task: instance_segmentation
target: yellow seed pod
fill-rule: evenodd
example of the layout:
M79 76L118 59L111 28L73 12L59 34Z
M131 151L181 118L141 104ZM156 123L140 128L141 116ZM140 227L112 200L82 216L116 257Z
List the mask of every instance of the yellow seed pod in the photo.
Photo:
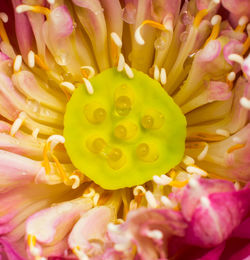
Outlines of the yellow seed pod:
M126 163L126 158L124 154L121 149L117 148L113 148L108 152L107 157L107 161L109 165L112 169L117 170L123 167Z
M103 122L105 120L107 112L106 112L105 108L101 105L95 102L87 104L84 108L84 113L86 117L89 122L95 124L99 124Z
M124 116L128 115L132 108L133 103L134 99L134 95L133 91L130 86L126 84L121 84L123 85L118 86L115 91L114 98L115 111L116 111L118 115L123 116Z
M163 125L165 121L164 115L160 112L152 109L145 112L141 119L141 123L142 127L149 130L153 130L160 129Z
M117 139L124 140L128 140L136 136L138 131L138 128L136 124L130 121L127 121L127 120L118 124L114 129L114 135Z
M139 159L145 162L154 162L159 158L159 154L154 144L144 143L140 143L136 148L136 155L138 158Z

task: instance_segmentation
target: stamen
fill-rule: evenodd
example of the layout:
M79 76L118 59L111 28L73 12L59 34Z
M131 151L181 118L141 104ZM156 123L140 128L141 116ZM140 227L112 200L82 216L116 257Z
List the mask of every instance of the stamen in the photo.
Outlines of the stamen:
M164 175L159 176L155 175L154 177L153 175L153 181L157 184L165 186L166 185L173 181L172 178L168 177L169 176L162 174Z
M43 14L48 18L50 14L51 11L48 8L39 6L23 5L18 5L16 8L16 12L19 13L28 12L26 11L31 11L37 13Z
M146 201L147 199L148 205L152 208L156 208L157 206L157 202L154 196L151 191L147 191L145 195Z
M50 149L50 142L46 142L44 147L43 154L43 160L42 165L45 169L45 173L48 175L50 174L51 170L51 169L48 157L48 152Z
M147 25L153 26L152 27L163 31L167 31L169 28L168 29L169 25L167 22L166 25L161 24L157 22L150 20L144 20L142 24L136 29L135 34L135 38L136 42L140 45L144 45L145 43L145 42L141 35L141 29L144 25L148 24Z
M80 180L79 176L75 175L72 175L68 178L71 180L73 180L72 189L75 189L79 187L80 185Z
M238 143L240 144L236 144L230 147L227 151L227 153L231 153L234 152L234 151L245 147L245 144Z
M238 24L235 30L237 32L243 32L245 29L248 22L248 17L246 16L241 16L238 22Z
M124 67L125 69L125 71L128 77L131 79L134 77L134 74L132 70L129 66L129 65L125 63Z
M169 185L176 188L181 188L185 186L188 182L188 180L184 181L178 181L174 180L170 182Z
M29 51L28 56L28 65L31 69L32 68L35 66L35 55L33 51Z
M100 194L99 193L95 193L94 197L93 198L93 202L94 206L97 206L98 204L98 202L100 198Z
M22 125L26 117L26 113L25 112L21 112L18 117L14 122L11 127L10 131L10 135L13 136L15 135Z
M249 35L243 45L243 49L242 54L243 55L247 52L250 47L250 37ZM249 29L250 31L250 27L249 25Z
M120 48L122 47L122 42L118 34L114 32L112 32L111 35L111 37L115 44Z
M224 129L217 129L216 132L216 134L221 135L227 137L231 136L230 135L229 131L228 131Z
M234 88L233 87L233 81L235 80L236 76L235 72L231 71L233 72L231 72L228 74L227 75L227 84L228 84L230 89Z
M245 108L249 110L250 110L250 100L246 97L242 97L240 100L240 104Z
M36 141L40 130L39 128L35 128L32 133L33 138L34 138Z
M62 180L65 181L67 180L67 176L62 166L59 161L55 155L51 154L52 157L55 163L56 167L56 168L58 171Z
M198 28L203 18L208 14L208 10L206 9L202 9L204 10L200 10L195 17L193 24L195 28Z
M94 94L94 90L92 85L90 81L88 79L84 78L83 79L83 80L85 84L86 89L88 93L88 94L93 95Z
M85 198L90 198L94 197L95 193L96 194L95 190L91 187L86 190L90 191L87 193L85 193L81 196Z
M81 69L81 73L82 73L84 78L90 79L91 78L95 75L95 71L93 67L89 66L82 66Z
M199 160L202 160L206 157L208 150L209 147L207 143L205 143L205 146L201 153L197 156L198 161Z
M146 236L153 239L157 240L161 240L163 237L163 233L159 230L147 230L146 232Z
M42 69L46 71L50 70L48 66L46 64L39 56L35 54L35 63Z
M123 71L125 64L125 59L122 53L120 53L119 56L117 70L119 72Z
M186 169L188 173L192 173L197 174L201 176L205 176L203 177L207 176L207 172L196 166L188 166Z
M8 15L6 13L2 12L0 14L0 19L5 23L9 22L8 21Z
M40 250L36 247L35 248L36 242L36 237L34 235L28 234L27 241L30 251L31 254L36 258L40 259L39 254L40 254Z
M63 136L59 135L54 135L50 136L47 140L47 143L50 143L51 151L53 151L56 145L58 145L60 143L64 144L65 142L65 138Z
M66 88L68 92L72 94L74 92L75 88L75 87L72 83L64 81L64 83L63 81L60 85Z
M165 85L167 82L167 77L165 68L161 68L160 75L160 81L162 85Z
M238 54L230 54L228 57L229 60L239 63L241 65L242 65L244 61L243 57Z
M154 79L157 81L159 81L160 75L160 73L159 69L157 65L154 65Z
M173 203L169 198L165 196L161 196L161 201L166 208L174 208L174 204Z
M52 5L55 4L55 0L47 0L48 3Z
M22 56L21 55L17 55L14 60L13 67L14 72L19 72L21 70L22 62Z
M76 247L72 250L75 255L76 255L79 260L89 260L89 258L81 249L80 251L80 247L78 246Z
M0 36L2 40L3 41L7 43L9 43L8 35L7 34L3 23L3 19L1 16L0 23Z
M218 37L220 30L220 24L222 19L220 15L217 15L213 16L211 20L211 24L213 25L212 31L209 37L206 41L204 45L205 46L207 45L209 41L214 40Z
M141 186L136 186L133 191L134 196L138 196L140 193L145 194L146 192L145 188L144 187L140 185Z
M185 165L189 166L190 165L194 165L195 163L195 161L192 157L185 155L182 161Z
M243 141L238 137L233 137L233 142L237 143L241 143Z
M241 187L239 182L237 181L235 181L234 186L236 191L240 190Z

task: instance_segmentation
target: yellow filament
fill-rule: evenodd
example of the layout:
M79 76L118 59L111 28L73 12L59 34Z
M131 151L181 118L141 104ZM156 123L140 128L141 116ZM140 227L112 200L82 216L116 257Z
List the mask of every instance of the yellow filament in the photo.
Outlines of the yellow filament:
M202 132L198 132L198 133L191 134L193 135L187 138L190 141L196 140L211 141L219 141L225 139L225 137L221 135L215 134L211 134Z
M206 9L202 9L204 10L200 10L195 17L194 22L193 24L195 28L198 28L203 18L208 14L208 10Z
M143 25L147 25L145 24L152 26L152 27L163 31L167 31L166 27L164 25L154 21L150 20L144 20L142 24Z
M51 70L49 68L43 60L36 54L35 55L35 63L41 68L46 71Z
M216 23L213 27L212 31L209 37L206 41L204 45L205 46L207 45L209 41L214 40L218 37L220 30L220 22Z
M247 23L243 24L245 25L237 25L237 27L235 29L236 32L243 32L245 30Z
M62 166L56 156L52 154L53 155L51 155L54 161L55 161L56 167L59 173L62 180L65 181L67 180L67 176Z
M203 147L207 145L206 142L187 142L186 144L186 148L193 149L203 148Z
M43 14L48 18L50 14L51 11L49 11L51 10L45 7L37 6L21 5L22 6L28 9L27 11L31 11L36 13Z
M173 187L180 188L185 186L188 182L188 180L182 182L174 180L175 181L171 181L168 185L172 186Z
M250 38L249 35L243 45L243 49L242 54L243 55L247 52L250 47Z
M234 151L242 148L245 147L245 144L236 144L232 146L227 150L227 153L231 153L234 152Z
M49 161L48 156L48 152L50 149L50 142L49 142L45 144L43 152L43 156L44 160L43 159L42 165L45 169L45 172L47 175L50 174L51 170Z
M9 41L6 31L4 27L4 25L1 19L0 20L0 36L3 41L9 43Z
M111 56L112 64L117 67L119 58L120 48L111 40L110 46L110 50Z
M30 247L34 247L36 243L36 237L33 235L29 234L27 238L27 242L29 246Z

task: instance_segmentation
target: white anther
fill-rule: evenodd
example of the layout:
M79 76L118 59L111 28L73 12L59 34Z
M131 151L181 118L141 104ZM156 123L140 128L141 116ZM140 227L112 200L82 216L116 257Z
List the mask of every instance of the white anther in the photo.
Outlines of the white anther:
M93 67L91 66L81 66L81 70L88 70L89 72L88 79L92 78L95 74L95 71Z
M188 180L189 178L189 174L185 171L178 171L178 175L177 173L175 180L178 181L183 182Z
M129 65L125 63L124 67L125 69L125 71L128 77L131 79L134 77L134 74L132 70L129 66Z
M207 143L206 142L204 149L202 151L197 157L198 160L202 160L206 157L208 150L209 147Z
M154 65L154 79L157 81L159 81L160 75L159 67L156 65Z
M217 129L216 132L216 134L223 136L228 137L230 136L230 132L228 130L222 129Z
M33 257L38 257L39 258L40 253L40 249L38 247L32 246L31 246L29 250L30 250L31 255L35 256Z
M128 243L118 243L120 244L115 244L114 247L115 250L118 251L122 252L128 250L130 248L130 244Z
M66 88L69 92L69 93L73 93L75 89L75 87L72 83L64 81L64 83L63 81L60 85Z
M160 75L160 81L162 85L165 85L167 82L167 77L165 68L161 68Z
M85 84L86 89L88 93L88 94L93 95L94 94L94 90L92 85L88 79L84 78L83 79L83 80Z
M89 260L89 257L81 250L79 246L78 246L74 248L73 251L75 255L76 255L79 260Z
M154 177L153 175L153 180L156 184L163 185L163 186L169 184L172 180L172 178L168 177L169 176L162 174L164 175L159 176L155 175Z
M238 22L239 27L240 26L243 26L248 23L248 17L246 16L241 16Z
M93 202L94 206L97 206L100 196L100 194L99 193L95 193L95 194L93 198Z
M236 76L235 72L230 72L227 76L227 80L233 82L235 80Z
M213 26L221 22L222 18L220 15L214 15L211 20L211 23Z
M173 208L174 206L174 205L170 199L165 196L161 196L161 201L164 206L169 209L169 208Z
M237 180L234 184L235 189L236 191L240 190L241 186L240 188L240 184Z
M199 182L195 179L197 178L191 177L189 180L189 186L192 188L196 188L199 186Z
M21 55L17 55L15 58L14 63L14 71L16 72L20 71L22 64L22 56Z
M47 143L50 143L51 151L53 151L55 147L56 146L60 143L64 144L65 142L65 138L61 135L52 135L47 139Z
M157 240L161 240L163 237L163 233L159 230L147 230L146 232L146 236L153 239Z
M242 140L238 137L233 137L232 141L233 139L233 142L238 143L242 143Z
M83 197L86 198L90 198L94 197L95 193L95 190L93 188L89 188L90 192L89 190L89 193L83 194Z
M117 70L119 72L123 71L125 64L125 59L122 53L120 53L119 56Z
M141 31L140 33L142 26L143 28L143 24L141 24L136 30L134 35L135 37L136 42L140 45L144 45L145 43L145 42L141 35Z
M145 197L148 203L149 207L154 208L158 207L157 206L157 202L154 196L151 191L147 191L145 195Z
M220 4L220 0L214 0L212 1L216 4Z
M28 65L31 69L32 68L35 66L35 55L33 51L29 51L28 56Z
M47 0L48 3L52 5L53 4L55 4L55 0Z
M109 223L107 226L107 228L109 232L118 233L120 232L119 225L117 225L113 223Z
M200 201L202 205L202 206L206 207L210 207L210 201L207 197L203 196L200 198Z
M35 128L32 132L32 136L36 141L40 130L39 128Z
M190 166L188 165L192 165L196 162L195 161L192 157L185 155L182 161L184 164Z
M10 131L10 135L13 136L15 135L20 128L24 121L26 117L26 113L25 112L21 112L18 117L14 122L11 127Z
M230 54L228 57L229 60L239 63L241 65L242 65L244 61L243 57L238 54Z
M201 176L207 176L207 172L197 167L193 166L188 166L186 169L188 173L192 173L197 174Z
M16 8L16 12L18 13L22 13L28 11L32 10L31 9L31 6L27 5L18 5Z
M138 205L136 201L135 200L131 200L129 206L129 210L131 210L129 211L134 210L138 208Z
M6 13L2 12L0 12L0 19L5 23L9 22L8 21L8 15Z
M240 100L240 102L241 106L242 106L247 109L250 110L250 100L245 97L242 97Z
M68 178L71 180L73 180L72 189L75 189L79 187L80 185L80 180L79 176L75 175L72 175Z
M145 194L146 192L145 188L142 186L136 186L133 191L134 196L138 196L139 194L140 193Z
M117 33L113 32L111 33L111 37L115 44L120 48L122 47L122 43L121 39Z

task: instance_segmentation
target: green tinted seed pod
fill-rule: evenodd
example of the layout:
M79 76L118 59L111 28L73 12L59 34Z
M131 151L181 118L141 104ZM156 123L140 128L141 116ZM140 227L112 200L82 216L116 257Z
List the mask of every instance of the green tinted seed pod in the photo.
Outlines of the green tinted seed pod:
M154 175L164 174L174 167L182 160L185 148L186 126L186 120L180 109L157 81L143 73L133 70L134 78L128 78L124 72L119 72L114 68L104 71L89 80L94 90L93 95L89 95L84 86L79 84L67 105L64 121L64 133L66 150L74 166L82 172L97 184L104 188L113 190L142 184L152 179Z

